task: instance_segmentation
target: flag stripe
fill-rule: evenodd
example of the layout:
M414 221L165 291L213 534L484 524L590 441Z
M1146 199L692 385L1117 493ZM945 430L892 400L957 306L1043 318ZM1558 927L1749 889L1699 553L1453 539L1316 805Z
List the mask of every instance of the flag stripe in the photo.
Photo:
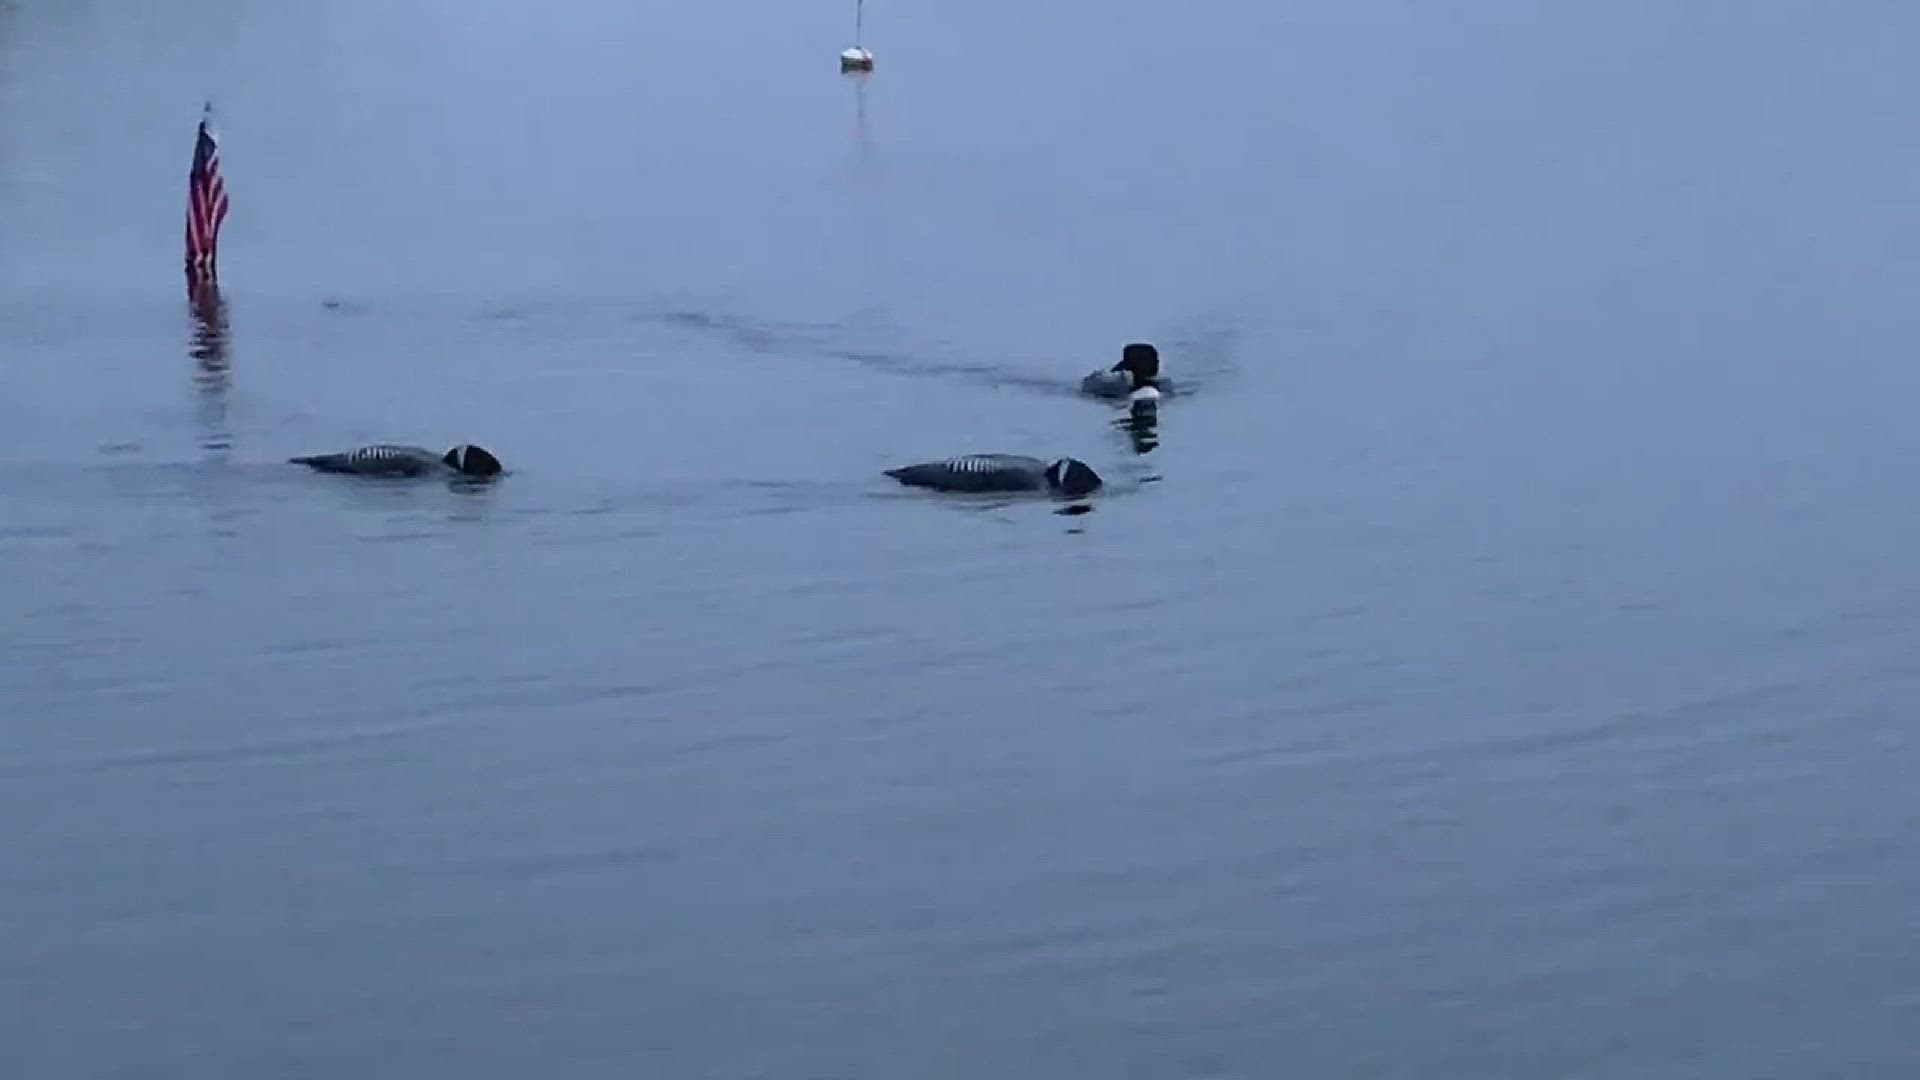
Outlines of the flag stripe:
M203 118L199 128L189 180L189 195L186 225L186 264L189 272L211 277L215 274L218 237L221 226L227 216L229 204L223 180L220 174L218 144Z

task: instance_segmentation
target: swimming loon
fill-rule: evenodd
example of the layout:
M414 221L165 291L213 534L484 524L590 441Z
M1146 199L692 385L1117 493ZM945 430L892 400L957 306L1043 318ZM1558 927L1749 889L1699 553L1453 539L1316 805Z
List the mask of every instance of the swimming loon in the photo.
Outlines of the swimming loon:
M939 462L921 463L885 470L885 474L906 485L932 488L952 492L987 493L1041 491L1078 498L1099 489L1104 481L1091 467L1073 458L1061 458L1049 463L1030 456L996 453L967 454Z
M416 477L434 475L493 477L502 472L502 465L492 453L477 445L459 444L441 455L422 447L388 444L378 444L358 448L351 451L290 458L290 463L308 466L318 471L377 477Z
M1096 371L1083 378L1080 389L1083 393L1104 398L1127 399L1131 404L1156 403L1162 395L1170 395L1174 391L1171 382L1160 377L1158 351L1149 343L1130 343L1123 348L1121 360L1105 371Z

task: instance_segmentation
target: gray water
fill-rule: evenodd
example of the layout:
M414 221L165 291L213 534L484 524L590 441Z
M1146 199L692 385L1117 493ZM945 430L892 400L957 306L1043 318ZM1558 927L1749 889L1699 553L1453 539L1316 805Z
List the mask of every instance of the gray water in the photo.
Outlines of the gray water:
M1885 1077L1920 1071L1915 691L1920 689L1920 497L1915 494L1920 174L1911 4L1619 3L869 3L870 80L834 72L853 25L846 4L7 0L0 8L0 1069L12 1078ZM894 487L881 469L977 449L1084 457L1110 484L1079 517L1044 502L947 500ZM198 342L177 267L192 127L211 95L234 209L222 239L225 336ZM490 446L513 474L488 488L346 482L284 465L286 456L383 441ZM1156 341L1180 386L1147 453L1071 384L1132 340Z

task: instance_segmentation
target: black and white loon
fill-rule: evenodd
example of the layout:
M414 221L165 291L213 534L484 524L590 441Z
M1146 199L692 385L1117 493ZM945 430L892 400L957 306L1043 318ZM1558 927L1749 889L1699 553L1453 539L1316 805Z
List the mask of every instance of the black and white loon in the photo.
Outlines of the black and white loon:
M952 492L982 493L1043 492L1077 498L1098 490L1103 484L1101 477L1088 465L1074 458L1061 458L1049 463L1038 458L1014 454L982 453L965 455L938 462L921 463L885 470L885 474L903 484Z
M378 444L358 448L351 451L290 458L290 463L309 466L317 471L375 477L415 477L439 475L488 478L502 473L502 465L493 454L481 447L469 444L457 445L441 454L422 447L388 444Z
M1081 380L1081 392L1102 398L1125 399L1133 404L1157 403L1161 396L1173 394L1172 383L1159 375L1159 356L1156 347L1147 343L1132 343L1124 346L1121 360L1107 370L1093 372Z

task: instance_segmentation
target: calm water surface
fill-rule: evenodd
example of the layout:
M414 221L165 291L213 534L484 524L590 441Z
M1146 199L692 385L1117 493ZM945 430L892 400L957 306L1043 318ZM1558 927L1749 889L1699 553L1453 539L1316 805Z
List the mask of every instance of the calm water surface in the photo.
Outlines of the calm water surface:
M184 0L162 4L0 2L0 934L0 1064L8 1077L1416 1078L1904 1076L1920 1070L1917 493L1919 96L1908 55L1920 14L1900 4L1396 4L868 4L877 74L858 84L832 70L852 26L842 5ZM1092 513L938 500L891 487L882 468L976 449L1084 457L1110 481ZM224 339L198 343L177 270L191 126L212 95L234 207L223 238ZM514 473L485 491L341 482L280 463L370 440L490 446ZM1131 339L1155 340L1182 385L1146 453L1071 384Z

